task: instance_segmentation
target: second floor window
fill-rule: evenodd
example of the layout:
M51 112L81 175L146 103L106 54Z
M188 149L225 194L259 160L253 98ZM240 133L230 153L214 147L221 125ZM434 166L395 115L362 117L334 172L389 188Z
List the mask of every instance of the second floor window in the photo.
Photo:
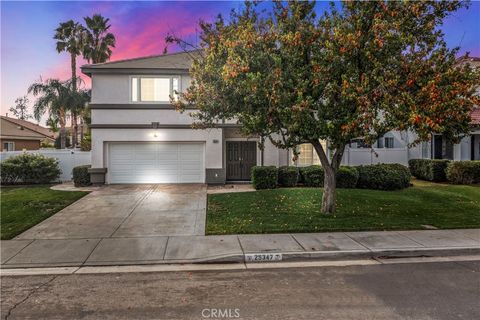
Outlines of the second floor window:
M179 77L131 77L132 101L135 102L162 102L166 103L170 102L170 97L177 98L175 91L179 91Z

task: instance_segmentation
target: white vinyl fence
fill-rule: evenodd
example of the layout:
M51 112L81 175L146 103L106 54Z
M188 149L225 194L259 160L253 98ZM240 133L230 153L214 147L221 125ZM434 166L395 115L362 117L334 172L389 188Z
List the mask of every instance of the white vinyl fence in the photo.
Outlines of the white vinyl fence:
M75 166L86 165L91 164L91 151L82 151L65 149L61 150L51 149L42 149L40 150L22 151L18 151L0 152L0 161L3 161L9 158L26 152L26 153L41 154L47 157L55 158L59 161L59 166L62 172L60 178L61 181L68 181L72 180L72 170Z
M408 148L376 148L372 149L362 148L346 148L342 161L342 165L356 166L357 165L366 165L382 163L398 163L403 165L408 166Z

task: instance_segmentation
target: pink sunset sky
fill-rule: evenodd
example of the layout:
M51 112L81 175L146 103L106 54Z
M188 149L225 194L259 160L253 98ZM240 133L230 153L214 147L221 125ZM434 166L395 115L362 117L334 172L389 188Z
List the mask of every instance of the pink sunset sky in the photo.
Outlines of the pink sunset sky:
M195 40L199 19L211 21L219 14L227 15L231 9L237 9L242 6L242 2L230 1L184 1L180 2L160 1L101 2L97 1L57 2L19 2L1 1L1 8L1 114L5 115L14 104L15 99L26 94L29 85L38 79L57 78L64 80L70 77L70 57L65 53L58 54L55 49L54 30L59 23L71 19L83 23L83 17L99 13L106 17L110 18L111 28L117 39L117 44L111 60L117 60L162 53L165 46L164 38L169 33ZM448 44L452 47L461 45L461 54L470 51L472 56L480 56L480 2L472 2L469 9L462 9L446 20L443 29ZM324 11L328 4L320 1L316 7L318 12ZM77 61L78 67L86 63L80 56ZM83 75L86 87L90 86L89 78ZM35 98L30 97L30 106ZM170 52L176 49L171 47Z

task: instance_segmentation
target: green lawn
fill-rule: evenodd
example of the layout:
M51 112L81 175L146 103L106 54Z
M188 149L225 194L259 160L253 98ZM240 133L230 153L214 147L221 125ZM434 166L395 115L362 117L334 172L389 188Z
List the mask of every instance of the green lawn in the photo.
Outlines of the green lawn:
M1 239L4 240L12 238L54 214L65 207L89 193L88 192L70 191L61 191L51 190L49 186L40 186L2 187L0 192L1 200Z
M337 213L328 216L320 213L322 189L314 188L288 188L239 193L214 194L208 196L207 234L310 232L368 230L423 229L422 225L431 225L437 228L480 228L480 186L461 186L415 181L413 187L399 191L385 191L354 189L338 189Z

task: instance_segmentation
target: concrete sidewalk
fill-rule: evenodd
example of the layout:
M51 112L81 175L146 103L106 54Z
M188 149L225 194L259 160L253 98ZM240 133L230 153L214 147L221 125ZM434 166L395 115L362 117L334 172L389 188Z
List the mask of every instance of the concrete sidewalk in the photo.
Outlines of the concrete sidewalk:
M301 234L239 235L213 236L167 236L81 239L56 239L16 240L1 241L1 268L8 268L115 265L169 264L175 263L244 262L246 254L281 253L283 260L334 259L350 259L384 257L421 256L437 256L475 254L480 254L480 229L456 229L447 230L352 232Z

